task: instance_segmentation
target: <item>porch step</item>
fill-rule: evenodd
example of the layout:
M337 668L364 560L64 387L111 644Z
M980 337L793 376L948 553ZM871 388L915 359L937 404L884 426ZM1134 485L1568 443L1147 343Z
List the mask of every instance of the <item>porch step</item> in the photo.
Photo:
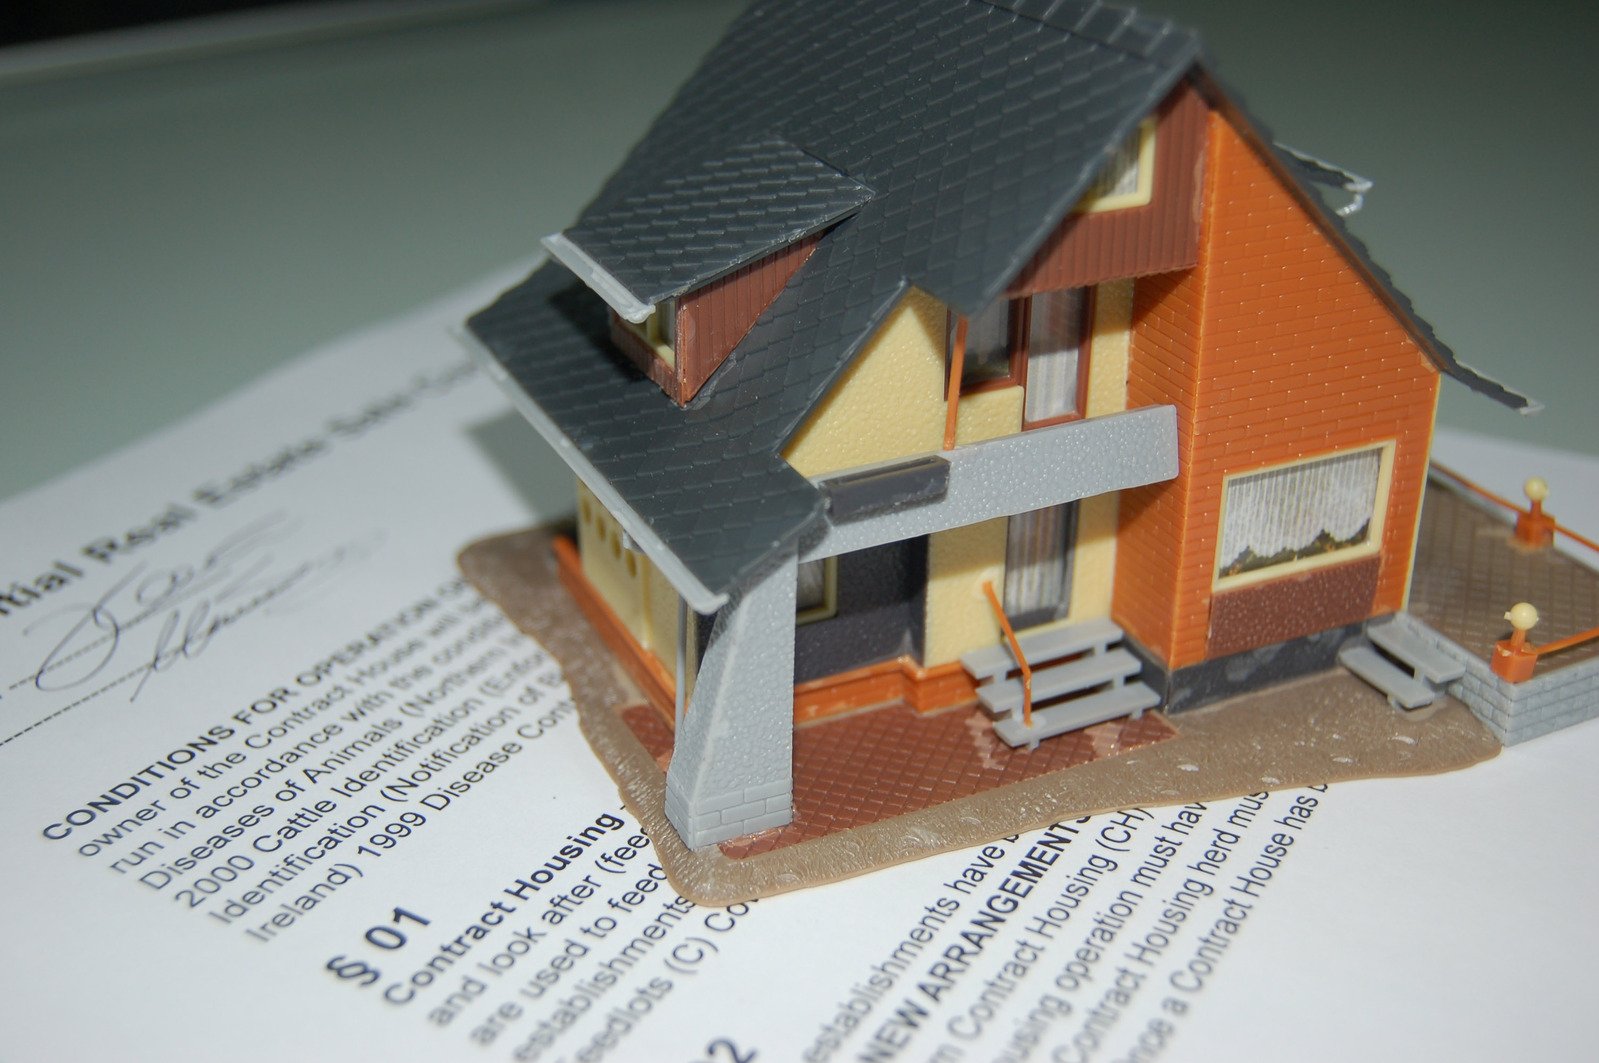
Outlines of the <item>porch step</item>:
M1406 709L1420 708L1431 704L1437 698L1437 691L1427 683L1409 674L1379 653L1374 647L1368 644L1353 644L1339 651L1338 661L1356 675L1382 692L1395 704Z
M1017 639L1028 662L1044 662L1113 645L1123 638L1123 630L1107 617L1092 619L1070 625L1035 628L1020 633ZM1001 677L1018 668L1007 644L1002 641L963 655L960 660L964 668L978 685ZM1035 671L1035 684L1039 675Z
M1036 669L1031 679L1035 722L1040 706L1065 695L1138 674L1141 664L1130 652L1120 648L1106 652L1093 654L1055 665ZM990 683L977 688L978 698L993 717L1000 718L1020 712L1023 706L1023 685L1019 677Z
M1044 739L1153 708L1161 701L1155 691L1141 683L1135 683L1076 698L1042 709L1035 707L1032 714L1032 726L1028 728L1018 714L995 722L992 726L996 734L1011 747L1033 745Z
M1420 638L1397 620L1391 619L1381 623L1368 625L1365 631L1366 637L1388 654L1411 668L1416 676L1435 686L1446 684L1462 677L1466 671L1462 664Z

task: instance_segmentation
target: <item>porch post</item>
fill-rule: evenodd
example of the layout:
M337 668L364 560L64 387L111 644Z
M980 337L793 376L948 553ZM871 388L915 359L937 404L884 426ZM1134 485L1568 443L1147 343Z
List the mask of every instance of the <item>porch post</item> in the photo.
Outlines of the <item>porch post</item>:
M797 561L792 548L735 591L716 617L682 726L676 732L672 761L667 774L666 815L691 849L789 823L792 818L793 677Z

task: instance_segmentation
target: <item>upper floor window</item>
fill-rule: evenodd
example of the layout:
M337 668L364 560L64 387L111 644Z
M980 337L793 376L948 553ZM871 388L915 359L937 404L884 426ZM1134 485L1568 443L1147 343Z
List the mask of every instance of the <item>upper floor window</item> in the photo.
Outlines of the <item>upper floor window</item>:
M1393 446L1382 444L1228 477L1225 483L1216 573L1217 586L1253 582L1374 553L1380 543Z
M969 322L962 373L962 391L968 391L985 387L1019 383L1022 370L1021 361L1025 348L1025 300L998 299ZM954 332L952 319L951 337Z
M1075 288L1037 294L1030 298L1024 410L1024 427L1034 427L1082 415L1087 363L1084 350L1088 333L1087 288Z
M1155 119L1149 116L1137 128L1118 148L1100 176L1076 208L1084 213L1116 210L1147 204L1152 198L1155 144Z
M1089 323L1087 288L1075 288L1037 294L1013 300L997 300L969 322L961 378L962 393L1004 386L1024 387L1024 427L1034 427L1082 416L1087 364L1086 351ZM957 318L951 314L949 333L952 358Z

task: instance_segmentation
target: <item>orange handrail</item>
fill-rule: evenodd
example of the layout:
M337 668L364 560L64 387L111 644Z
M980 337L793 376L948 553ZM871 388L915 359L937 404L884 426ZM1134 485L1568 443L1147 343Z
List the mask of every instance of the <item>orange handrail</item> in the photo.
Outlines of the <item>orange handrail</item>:
M1599 628L1593 628L1534 648L1533 650L1539 657L1599 638Z
M1433 470L1457 482L1473 493L1485 499L1518 513L1525 512L1522 508L1502 497L1489 491L1455 471L1434 461L1430 464Z
M1594 551L1599 553L1599 543L1585 537L1557 523L1554 526L1554 530L1559 533L1563 534Z
M1032 703L1032 670L1021 649L1019 642L995 592L992 580L985 580L981 586L1009 645L1011 651L1020 668L1023 688L1023 725L1031 729Z
M1520 506L1478 485L1461 474L1434 461L1431 466L1435 471L1455 481L1472 493L1522 516L1527 516L1533 512L1530 508ZM1563 534L1595 552L1599 552L1599 543L1580 534L1560 524L1551 518L1547 518L1554 531Z
M1511 683L1518 683L1532 678L1537 664L1544 656L1599 638L1599 628L1589 629L1540 646L1534 646L1526 642L1526 628L1516 627L1511 638L1496 642L1490 654L1490 667L1495 675Z
M965 358L968 327L968 318L960 316L955 327L946 397L946 420L943 444L943 450L952 450L956 442L959 398Z

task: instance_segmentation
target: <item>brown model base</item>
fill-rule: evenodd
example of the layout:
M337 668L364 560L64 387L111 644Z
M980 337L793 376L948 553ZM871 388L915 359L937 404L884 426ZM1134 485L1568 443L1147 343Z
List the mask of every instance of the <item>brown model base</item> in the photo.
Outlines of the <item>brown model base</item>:
M1133 806L1151 807L1222 799L1267 790L1364 778L1433 774L1467 767L1495 756L1501 746L1465 707L1448 697L1417 713L1403 714L1351 675L1333 671L1183 714L1175 730L1158 715L1100 726L1077 740L1088 753L1064 758L1071 765L1034 774L986 764L993 785L972 793L951 786L943 803L908 808L878 801L874 812L849 789L850 773L832 773L844 787L829 799L828 785L809 786L804 762L796 765L796 826L703 850L686 849L664 814L665 770L671 736L609 653L558 580L549 530L537 529L479 541L461 553L460 569L478 590L562 663L576 703L583 733L619 787L624 801L654 841L658 857L675 889L697 903L721 905L828 882L1081 816ZM796 761L803 761L808 731L832 723L803 727L796 740ZM966 742L976 762L985 760L980 742ZM838 799L849 811L823 808ZM878 728L892 736L891 719Z

